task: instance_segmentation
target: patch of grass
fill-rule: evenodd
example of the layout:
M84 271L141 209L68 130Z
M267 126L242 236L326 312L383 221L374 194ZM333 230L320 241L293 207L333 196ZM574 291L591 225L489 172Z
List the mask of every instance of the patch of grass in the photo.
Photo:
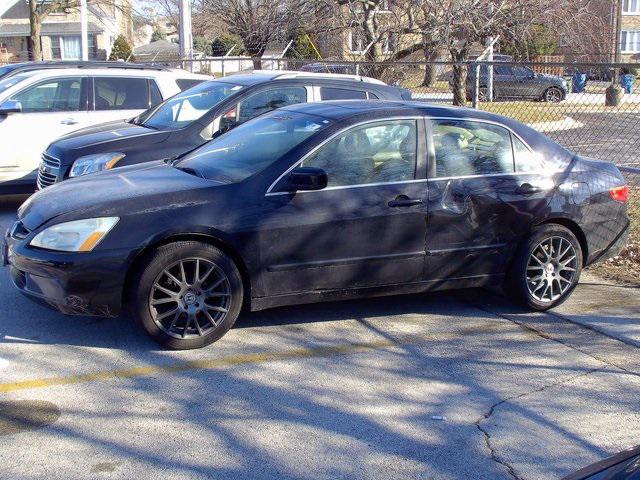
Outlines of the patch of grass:
M538 102L529 102L523 101L515 102L504 102L499 101L490 103L480 103L480 109L482 110L506 116L517 120L524 123L535 123L549 121L555 121L564 119L567 115L561 109L550 107L549 104Z

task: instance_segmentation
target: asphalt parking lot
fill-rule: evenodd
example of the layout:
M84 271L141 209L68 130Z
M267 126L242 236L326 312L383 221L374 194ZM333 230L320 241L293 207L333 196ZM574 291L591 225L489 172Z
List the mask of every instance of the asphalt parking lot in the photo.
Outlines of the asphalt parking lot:
M0 272L0 478L325 478L554 479L640 442L640 305L638 289L604 285L589 277L558 312L539 314L524 313L497 294L483 291L440 293L275 309L241 316L234 329L213 346L198 351L174 352L160 350L125 318L111 319L63 316L32 303L12 290L6 269ZM16 202L0 203L0 228L3 232L13 219Z

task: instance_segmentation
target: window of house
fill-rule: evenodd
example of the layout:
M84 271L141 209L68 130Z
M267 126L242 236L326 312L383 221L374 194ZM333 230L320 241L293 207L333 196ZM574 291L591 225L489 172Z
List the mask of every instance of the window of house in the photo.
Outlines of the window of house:
M640 0L623 0L622 5L622 13L625 14L640 14Z
M61 78L59 79L53 79L40 83L14 95L11 99L21 103L23 113L47 112L63 112L80 111L82 102L82 78Z
M345 186L375 183L386 183L410 180L414 178L416 165L417 149L416 121L412 120L396 120L392 121L378 122L351 129L335 138L325 145L304 162L304 166L310 166L324 169L328 177L328 186Z
M348 89L328 87L320 87L321 96L322 100L333 100L356 99L366 99L368 94L364 91Z
M141 78L106 77L96 77L94 80L94 92L95 110L117 110L140 109L147 109L149 100L147 79Z
M505 128L481 122L450 120L434 120L433 125L433 138L435 149L437 177L450 177L480 175L510 173L514 173L514 164L510 133Z
M50 36L51 48L51 53L52 59L61 60L79 60L82 58L81 41L81 36L77 35L68 35L66 36ZM96 35L89 34L88 37L88 53L89 59L97 59L97 54Z
M621 51L627 53L633 53L640 52L640 31L624 31L624 29L621 33Z

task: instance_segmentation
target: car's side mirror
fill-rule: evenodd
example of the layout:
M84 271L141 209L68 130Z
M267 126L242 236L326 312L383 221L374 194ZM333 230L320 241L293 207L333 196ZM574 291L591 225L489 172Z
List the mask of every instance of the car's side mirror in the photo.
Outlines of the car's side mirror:
M5 115L14 113L18 113L22 112L22 104L18 101L12 100L8 100L0 105L0 115Z
M326 172L323 169L314 167L298 167L291 171L286 177L278 189L278 191L284 192L321 190L327 187L328 179Z

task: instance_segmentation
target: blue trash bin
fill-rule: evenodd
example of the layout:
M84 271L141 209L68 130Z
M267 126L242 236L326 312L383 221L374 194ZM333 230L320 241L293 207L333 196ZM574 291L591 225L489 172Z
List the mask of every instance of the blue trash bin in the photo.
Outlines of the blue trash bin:
M584 93L587 82L587 75L583 73L575 73L573 76L573 87L572 91L575 93Z
M634 84L635 83L635 79L634 75L630 74L625 74L621 76L621 80L620 81L625 93L628 94L632 93Z

